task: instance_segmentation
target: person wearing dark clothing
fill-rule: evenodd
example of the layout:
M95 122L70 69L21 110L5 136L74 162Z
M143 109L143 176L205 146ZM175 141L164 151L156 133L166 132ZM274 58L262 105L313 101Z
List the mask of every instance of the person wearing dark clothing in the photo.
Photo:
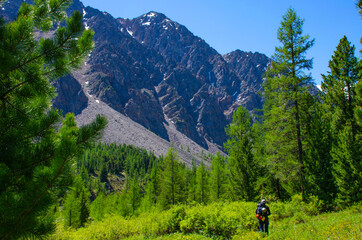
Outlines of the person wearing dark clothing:
M266 202L264 198L258 205L256 212L257 215L260 214L259 212L258 214L258 208L261 208L261 217L259 219L258 217L259 223L259 230L268 234L268 231L269 221L268 217L271 213L269 208L266 204Z

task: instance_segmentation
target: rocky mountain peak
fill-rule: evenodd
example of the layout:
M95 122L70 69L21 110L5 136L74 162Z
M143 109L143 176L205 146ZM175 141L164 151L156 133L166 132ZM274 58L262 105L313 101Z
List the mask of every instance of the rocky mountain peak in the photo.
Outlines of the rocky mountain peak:
M120 115L143 126L147 131L152 132L167 141L188 146L192 143L214 152L222 147L227 138L225 128L232 118L232 114L241 104L251 111L262 106L262 98L257 94L261 90L262 76L270 60L265 55L237 50L223 56L202 39L191 32L184 26L170 19L163 14L152 11L133 19L115 18L109 14L90 7L86 7L78 0L74 0L69 12L77 10L83 13L85 27L89 27L95 31L94 37L95 47L82 69L62 79L55 84L58 90L58 96L53 104L65 112L72 111L79 115L78 119L87 119L97 109L103 109L108 106L108 114L117 112L116 117L108 117L114 122L110 123L116 134ZM108 134L107 141L116 141L122 144L122 136ZM15 13L23 0L10 0ZM149 149L156 149L138 144L144 140L134 139L134 144ZM8 13L4 19L12 19Z
M170 21L164 14L153 11L151 11L137 18L136 19L140 21L143 25L148 25L148 23L160 23L164 21Z

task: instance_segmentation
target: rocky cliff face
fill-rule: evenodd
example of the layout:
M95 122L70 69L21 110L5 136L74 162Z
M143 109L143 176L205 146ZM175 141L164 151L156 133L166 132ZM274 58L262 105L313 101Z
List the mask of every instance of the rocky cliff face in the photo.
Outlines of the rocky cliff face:
M233 61L236 57L232 52L229 58L220 54L203 40L193 34L185 27L169 19L164 15L153 11L134 19L117 19L122 32L126 32L144 46L154 50L166 60L164 78L156 88L162 106L166 116L176 124L177 129L202 145L202 138L220 145L226 140L224 128L230 122L233 111L242 104L250 110L261 106L261 98L257 93L260 89L261 77L269 58L262 54L244 53L239 50L234 53L246 55L242 61ZM247 84L252 84L251 89Z
M240 84L240 91L238 97L234 103L234 109L241 105L245 107L250 111L257 109L262 109L263 100L262 99L261 94L263 90L262 88L263 80L263 75L270 63L270 59L263 54L257 53L245 52L237 50L223 56L226 61L239 77L241 81Z
M76 114L80 114L88 105L88 99L85 94L81 86L77 80L73 76L69 75L59 79L53 83L57 90L57 97L53 101L53 106L57 108L62 110L63 114L71 112Z
M69 11L77 10L83 13L85 29L91 27L95 32L94 38L95 48L85 64L84 71L78 72L61 79L54 84L58 90L58 95L53 104L65 112L73 111L77 114L88 108L88 101L103 102L113 109L140 124L157 135L168 141L174 141L175 134L171 134L169 129L173 128L206 149L210 148L213 143L221 147L226 140L225 127L231 121L232 113L241 104L251 111L255 108L261 108L262 100L258 93L261 89L262 75L266 68L269 60L265 55L257 53L248 53L238 50L223 56L201 39L190 32L187 28L159 13L151 12L134 19L116 19L107 13L83 5L79 0L75 0ZM0 11L7 21L16 17L16 10L23 0L12 0L3 7L12 11Z

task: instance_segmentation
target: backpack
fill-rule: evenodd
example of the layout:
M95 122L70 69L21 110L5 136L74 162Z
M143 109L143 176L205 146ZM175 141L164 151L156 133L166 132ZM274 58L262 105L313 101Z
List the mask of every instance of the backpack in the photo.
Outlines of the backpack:
M265 216L263 216L263 213L261 204L259 204L257 205L256 214L256 218L259 220L265 221Z
M263 214L262 209L262 207L261 206L257 206L256 213L256 214L261 215Z

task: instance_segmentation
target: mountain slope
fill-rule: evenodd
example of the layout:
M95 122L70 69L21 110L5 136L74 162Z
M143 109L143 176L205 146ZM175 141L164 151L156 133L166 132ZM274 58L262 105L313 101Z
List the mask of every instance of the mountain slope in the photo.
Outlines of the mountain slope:
M79 0L75 0L68 13L77 10L83 13L85 29L91 27L95 32L94 38L95 48L82 69L53 83L59 92L53 104L65 112L76 112L79 123L83 124L98 111L103 112L111 119L109 129L103 140L131 143L164 154L166 147L161 151L156 150L158 145L165 146L162 139L177 146L191 146L191 152L201 152L200 146L213 152L221 148L227 138L224 130L227 124L231 122L232 113L238 106L243 105L251 111L256 107L261 108L262 98L257 94L261 89L262 77L269 60L264 54L245 53L239 50L223 56L201 39L193 34L184 26L171 20L161 13L151 12L134 19L116 19L107 13L90 7L84 7ZM23 1L13 0L5 3L0 13L7 20L16 18L16 10ZM144 131L151 132L160 137L154 138L147 133L152 142L139 140L142 134L138 135L131 141L132 131L141 132ZM143 126L139 131L132 127L120 124L117 119L126 119L132 125L137 123Z

